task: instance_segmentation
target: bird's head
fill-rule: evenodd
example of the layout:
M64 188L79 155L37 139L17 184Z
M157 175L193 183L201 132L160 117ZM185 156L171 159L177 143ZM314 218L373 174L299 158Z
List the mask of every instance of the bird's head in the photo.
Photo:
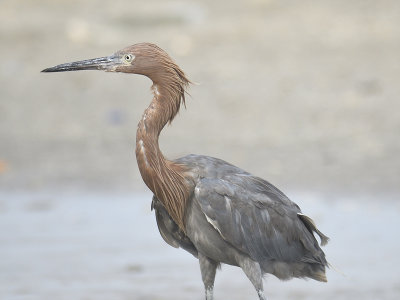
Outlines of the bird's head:
M103 70L109 72L118 72L140 74L149 77L154 83L158 83L169 78L175 78L178 80L183 80L189 82L185 77L183 72L169 56L166 52L154 44L148 43L138 43L120 50L109 56L67 63L62 64L42 70L42 72L59 72L85 70Z

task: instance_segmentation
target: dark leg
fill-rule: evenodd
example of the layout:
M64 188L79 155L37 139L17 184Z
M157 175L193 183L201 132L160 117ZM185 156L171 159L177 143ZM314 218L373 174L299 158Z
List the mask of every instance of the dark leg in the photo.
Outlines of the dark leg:
M261 269L259 264L249 258L245 258L240 262L240 266L255 288L259 297L260 300L265 300L267 299L264 294L263 288L262 275Z
M213 292L216 269L218 265L216 262L203 255L200 253L198 253L199 263L200 263L200 267L202 278L205 288L206 300L213 300Z

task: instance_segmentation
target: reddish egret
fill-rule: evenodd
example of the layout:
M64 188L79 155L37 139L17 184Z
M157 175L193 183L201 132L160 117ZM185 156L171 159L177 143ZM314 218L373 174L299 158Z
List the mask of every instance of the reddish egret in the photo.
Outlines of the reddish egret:
M207 300L212 300L214 281L217 267L222 263L238 266L242 269L254 286L260 299L265 299L262 280L263 274L270 273L281 279L300 278L308 277L320 281L326 282L325 269L328 265L325 255L319 246L314 234L318 235L323 246L329 239L318 230L312 219L301 213L300 208L272 184L220 159L199 155L190 155L174 160L167 160L160 150L158 141L160 132L167 123L172 121L185 101L185 93L190 82L177 64L158 46L148 43L140 43L125 48L109 56L63 64L43 70L43 72L57 72L83 70L99 70L139 74L146 76L153 81L152 89L154 96L149 107L145 110L137 129L136 142L136 157L141 175L148 188L154 193L152 204L161 236L170 246L183 248L198 258Z

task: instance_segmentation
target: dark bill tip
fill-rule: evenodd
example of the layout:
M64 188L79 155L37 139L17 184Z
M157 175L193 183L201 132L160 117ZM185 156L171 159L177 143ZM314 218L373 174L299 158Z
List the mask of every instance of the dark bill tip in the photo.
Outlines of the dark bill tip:
M111 56L103 57L85 60L62 64L42 70L41 72L64 72L68 71L89 70L98 70L113 71L115 67L119 64L119 60L117 56L113 55Z

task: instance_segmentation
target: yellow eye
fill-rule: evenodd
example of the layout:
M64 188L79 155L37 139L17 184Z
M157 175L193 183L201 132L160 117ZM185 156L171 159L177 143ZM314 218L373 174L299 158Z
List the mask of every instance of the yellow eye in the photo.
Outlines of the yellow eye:
M131 62L134 58L135 57L131 54L125 54L124 56L124 60L127 62Z

